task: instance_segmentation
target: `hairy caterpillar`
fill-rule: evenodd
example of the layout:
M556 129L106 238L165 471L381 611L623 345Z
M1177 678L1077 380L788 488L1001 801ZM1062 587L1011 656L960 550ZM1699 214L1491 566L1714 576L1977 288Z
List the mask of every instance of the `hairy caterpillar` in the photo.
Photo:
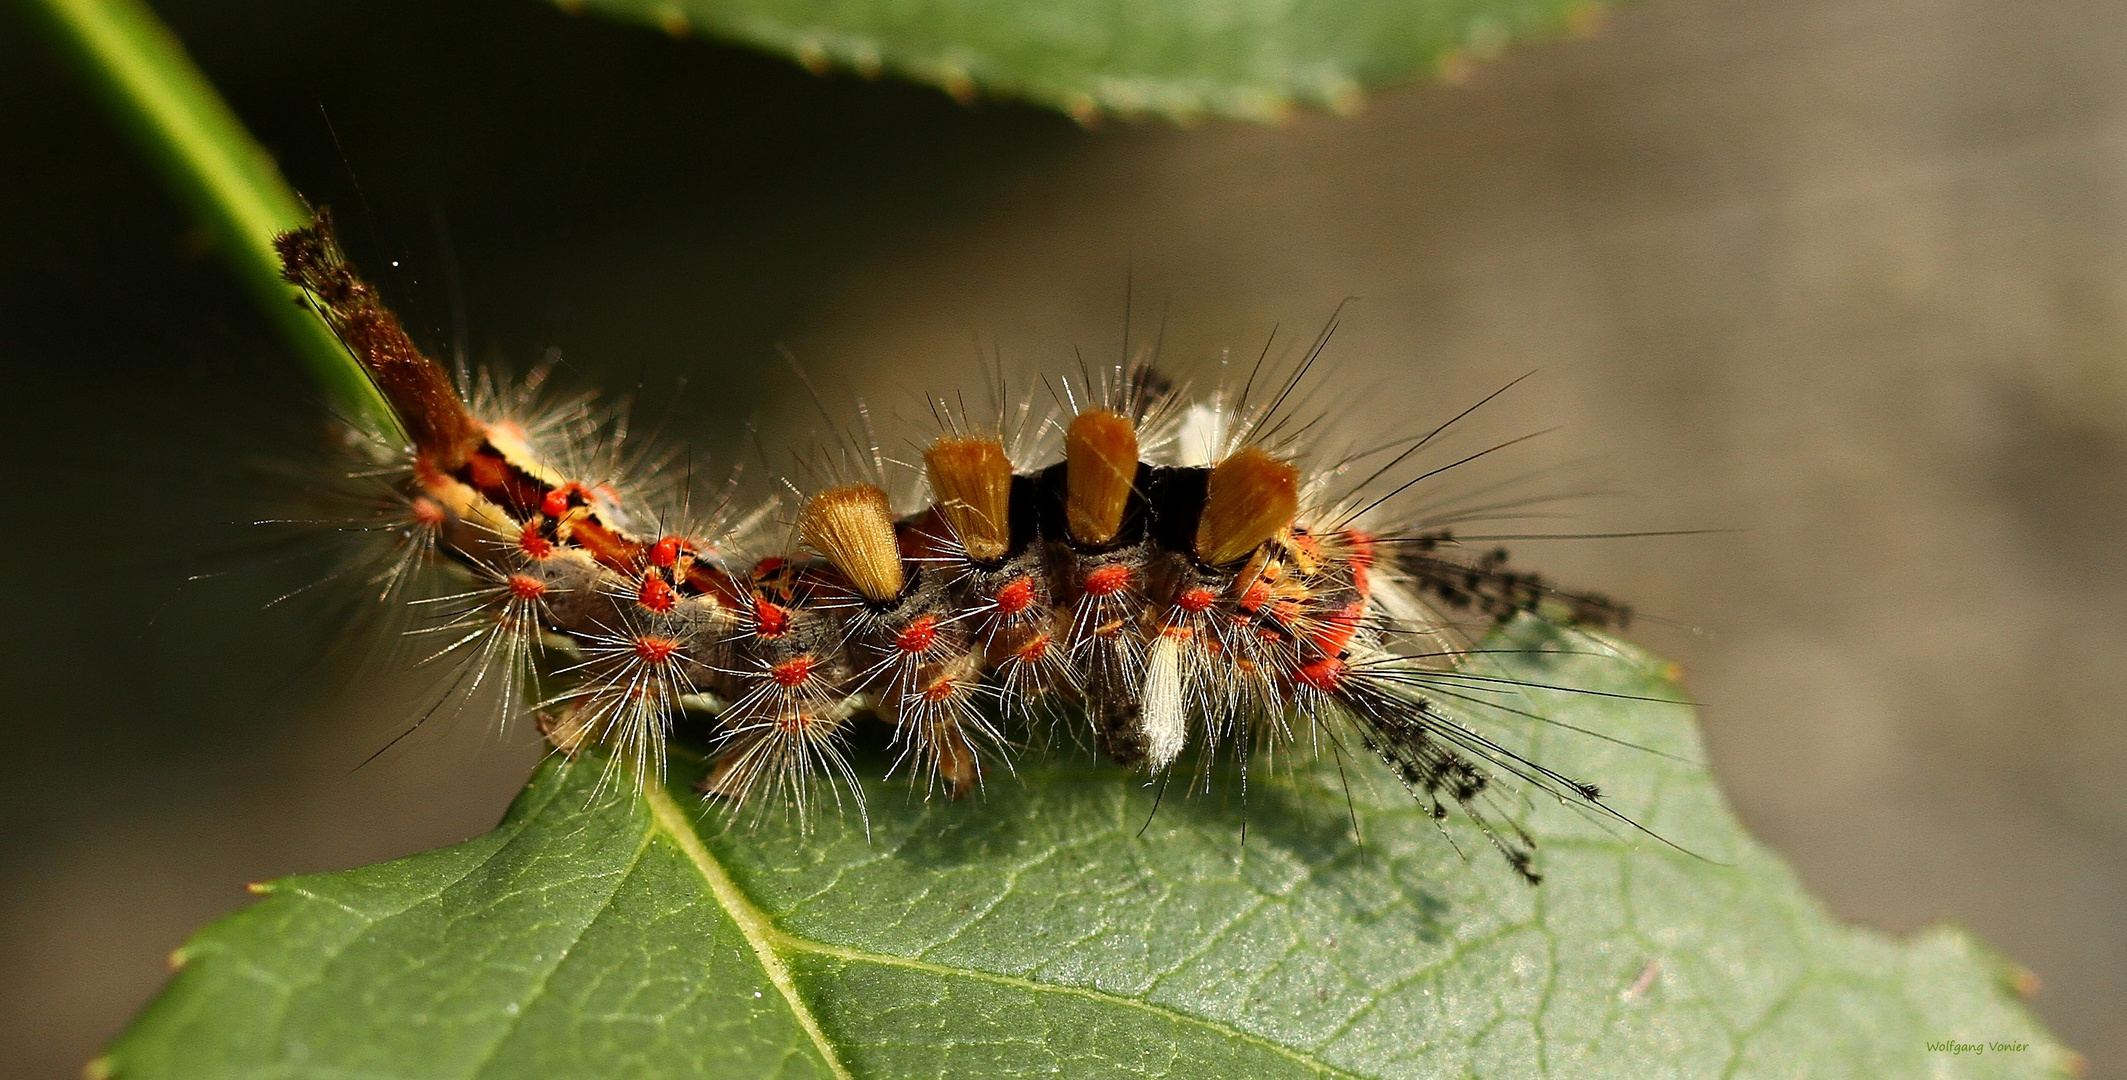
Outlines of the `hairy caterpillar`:
M567 687L534 705L544 734L562 752L601 742L642 783L661 775L668 725L684 699L717 702L717 743L702 793L735 803L781 801L805 815L821 795L857 791L844 740L864 714L888 722L900 760L934 789L958 798L1006 755L1009 727L1039 712L1081 723L1105 756L1160 777L1191 747L1355 744L1378 756L1437 821L1459 807L1524 879L1538 882L1531 837L1498 808L1495 785L1503 775L1614 818L1596 790L1512 751L1452 715L1487 679L1456 668L1455 617L1501 621L1524 614L1593 627L1623 626L1627 607L1508 567L1504 551L1465 558L1448 530L1370 523L1371 511L1435 473L1396 474L1438 431L1393 442L1306 475L1294 461L1308 435L1286 406L1322 341L1291 377L1194 405L1151 366L1124 364L1057 391L1057 416L981 423L947 409L921 459L930 502L914 513L896 513L874 450L863 481L826 484L802 499L791 539L759 543L774 506L704 522L645 498L618 464L580 451L597 443L596 414L582 401L542 411L489 383L471 387L423 354L345 257L322 211L313 225L276 238L287 279L302 288L399 416L408 445L387 449L410 558L454 562L469 584L433 602L446 651L469 651L504 684L505 708L520 708L535 653Z

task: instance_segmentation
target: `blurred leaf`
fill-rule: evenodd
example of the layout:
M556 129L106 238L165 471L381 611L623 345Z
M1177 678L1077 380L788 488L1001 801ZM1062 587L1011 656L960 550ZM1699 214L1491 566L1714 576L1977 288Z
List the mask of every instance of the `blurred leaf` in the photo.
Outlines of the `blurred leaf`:
M98 1065L121 1077L1309 1077L1528 1076L1837 1077L2049 1075L2070 1060L2011 997L2004 963L1947 927L1903 941L1834 924L1780 863L1742 832L1699 767L1697 736L1683 707L1529 689L1530 705L1659 751L1634 750L1548 726L1487 724L1547 761L1604 781L1621 810L1706 858L1609 830L1555 802L1529 808L1529 824L1543 839L1544 886L1524 886L1463 826L1448 826L1466 861L1384 774L1350 760L1351 808L1334 764L1250 783L1244 843L1238 792L1162 802L1113 767L1034 763L967 802L924 801L903 784L871 785L872 837L851 817L830 818L809 838L776 818L742 829L687 797L594 794L599 763L542 767L498 830L461 845L365 869L281 880L262 903L208 927L179 953L184 968ZM1599 653L1531 622L1493 646L1528 649L1501 664L1516 679L1622 694L1675 694L1658 664L1635 652ZM1939 1039L2024 1043L2028 1050L1951 1056L1926 1046Z
M399 436L398 420L363 370L298 290L280 278L274 235L309 223L311 212L284 180L270 155L253 139L171 32L141 0L24 0L27 11L57 51L68 57L169 189L204 228L236 277L282 334L295 355L346 418L391 439Z
M1360 107L1364 91L1433 75L1459 78L1473 61L1490 59L1517 37L1591 29L1603 9L1595 0L1167 0L592 0L556 0L567 11L585 10L682 33L697 31L792 56L816 71L843 64L869 75L882 70L941 87L963 100L982 92L1026 99L1060 109L1088 123L1107 113L1152 113L1184 121L1206 115L1272 120L1284 117L1297 102L1348 112Z

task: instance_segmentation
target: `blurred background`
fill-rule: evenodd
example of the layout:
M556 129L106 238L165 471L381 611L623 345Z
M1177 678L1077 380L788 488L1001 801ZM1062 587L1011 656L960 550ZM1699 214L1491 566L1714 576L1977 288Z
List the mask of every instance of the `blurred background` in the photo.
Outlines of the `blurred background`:
M2035 1007L2102 1079L2127 1069L2127 285L2127 7L2101 1L1653 0L1624 7L1592 38L1516 48L1466 81L1383 93L1355 120L1306 115L1283 127L1078 126L1039 110L801 69L740 50L578 19L526 0L169 1L156 4L302 191L337 208L355 251L429 341L521 367L553 347L580 383L632 388L671 434L728 459L754 419L773 446L809 437L809 409L773 352L787 343L819 379L905 413L922 390L969 384L978 348L1049 370L1118 348L1126 277L1179 358L1257 349L1274 324L1305 337L1349 294L1328 378L1359 424L1445 416L1532 369L1484 422L1503 437L1558 424L1521 462L1592 461L1571 483L1626 494L1587 503L1564 529L1734 528L1718 536L1524 544L1521 558L1702 632L1649 623L1636 636L1682 663L1703 715L1713 766L1743 817L1841 917L1898 932L1947 918L1969 926L2041 978ZM204 922L245 903L244 882L381 860L481 833L497 819L538 750L464 722L358 768L406 716L406 692L354 662L370 649L322 602L263 605L327 565L242 523L279 512L246 463L295 456L318 407L255 312L82 90L8 11L0 21L0 383L16 520L4 733L12 768L0 792L0 1072L71 1077L165 979L164 956Z

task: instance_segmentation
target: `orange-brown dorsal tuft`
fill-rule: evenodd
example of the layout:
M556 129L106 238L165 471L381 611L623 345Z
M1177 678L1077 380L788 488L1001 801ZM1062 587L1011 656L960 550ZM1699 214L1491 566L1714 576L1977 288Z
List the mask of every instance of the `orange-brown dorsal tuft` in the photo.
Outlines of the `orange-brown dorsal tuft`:
M799 531L808 544L826 558L866 598L877 603L897 598L905 582L889 501L880 488L861 484L836 488L819 494L808 503L798 522Z
M925 453L926 469L936 509L972 561L993 562L1004 557L1010 546L1009 509L1012 467L1001 444L994 439L939 437Z
M1206 565L1217 566L1237 562L1292 523L1298 507L1298 469L1255 447L1245 447L1218 463L1211 471L1195 540L1197 558Z
M1138 467L1138 442L1132 421L1120 414L1106 410L1081 413L1071 424L1066 437L1067 479L1066 523L1071 538L1082 545L1101 545L1113 540L1121 528Z

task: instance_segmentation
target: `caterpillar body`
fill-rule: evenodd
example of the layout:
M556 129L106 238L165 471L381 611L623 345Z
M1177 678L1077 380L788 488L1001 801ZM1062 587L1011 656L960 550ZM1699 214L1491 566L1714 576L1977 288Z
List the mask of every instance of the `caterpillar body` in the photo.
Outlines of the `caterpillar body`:
M1509 567L1503 551L1466 558L1448 530L1369 524L1357 493L1398 469L1431 435L1380 447L1385 466L1360 468L1361 454L1308 477L1293 459L1301 440L1281 410L1299 374L1264 395L1193 406L1152 367L1126 364L1063 395L1046 447L951 414L921 456L929 503L899 514L879 480L829 485L803 498L788 551L752 544L772 506L738 520L689 527L680 507L647 508L610 465L565 452L592 414L580 406L540 420L491 385L474 389L423 353L345 257L322 210L312 225L276 238L285 273L338 334L396 413L406 437L389 462L410 557L453 563L469 584L435 601L434 631L504 682L505 709L535 712L550 743L566 753L599 742L640 782L657 782L672 718L684 701L717 704L715 756L699 790L709 799L789 805L801 815L859 790L844 746L851 726L868 714L888 723L902 764L933 790L959 798L1007 758L1014 728L1037 715L1068 717L1111 760L1164 777L1192 745L1247 755L1263 745L1357 746L1379 757L1437 822L1459 807L1526 881L1539 882L1531 838L1498 804L1502 775L1615 819L1597 789L1527 759L1457 719L1452 704L1486 688L1453 668L1457 620L1503 621L1524 614L1590 627L1623 626L1628 607ZM566 689L532 703L522 689L536 653Z

